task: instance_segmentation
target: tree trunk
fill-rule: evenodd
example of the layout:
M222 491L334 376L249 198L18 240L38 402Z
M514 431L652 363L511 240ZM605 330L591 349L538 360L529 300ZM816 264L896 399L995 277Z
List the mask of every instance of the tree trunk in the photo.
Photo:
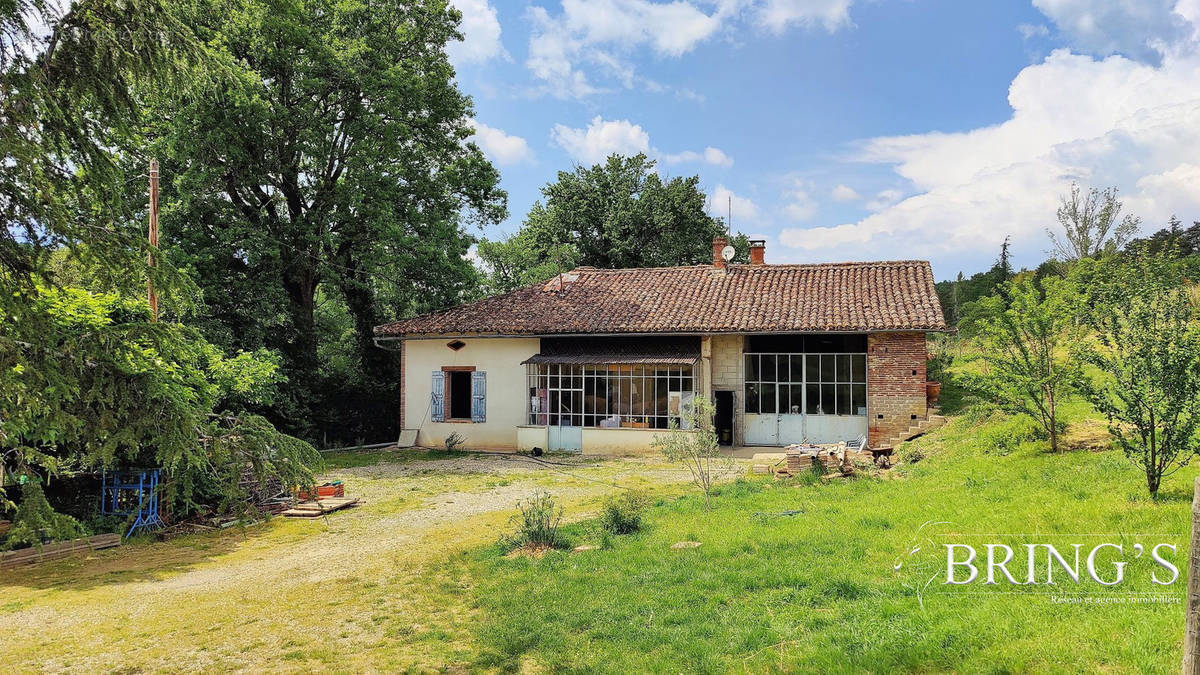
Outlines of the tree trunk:
M276 420L278 426L290 433L308 438L312 436L314 420L312 413L316 405L319 388L318 384L319 362L317 352L318 342L314 318L316 282L315 268L300 269L294 261L286 267L283 284L289 299L288 313L291 319L290 335L281 336L276 342L284 356L284 372L288 378L287 395L295 404L296 410L282 412L303 417Z
M370 284L370 280L359 264L350 255L339 258L346 272L339 280L339 288L347 305L348 310L354 320L363 372L369 377L384 382L398 381L399 365L395 353L377 347L374 343L374 329L381 321L375 293Z
M1200 675L1200 477L1196 477L1192 507L1192 523L1188 562L1187 594L1185 609L1185 632L1183 650L1182 675Z

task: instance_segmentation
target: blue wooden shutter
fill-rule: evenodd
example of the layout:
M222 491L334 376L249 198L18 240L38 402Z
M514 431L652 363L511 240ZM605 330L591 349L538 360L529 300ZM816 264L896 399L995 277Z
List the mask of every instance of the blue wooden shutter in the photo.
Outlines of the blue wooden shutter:
M472 405L471 410L472 422L480 423L486 421L486 373L482 371L474 371L472 374Z
M433 422L443 422L445 418L445 373L439 370L432 373L432 387L431 418Z

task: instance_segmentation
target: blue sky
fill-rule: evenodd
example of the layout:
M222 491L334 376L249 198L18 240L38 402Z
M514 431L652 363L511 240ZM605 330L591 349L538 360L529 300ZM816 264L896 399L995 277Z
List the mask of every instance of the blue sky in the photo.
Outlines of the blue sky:
M1047 254L1046 228L1054 226L1057 201L1073 180L1088 185L1120 187L1127 210L1143 217L1146 229L1158 229L1172 213L1190 222L1200 216L1200 0L870 0L532 0L452 0L464 15L464 41L450 49L461 87L476 100L477 142L499 167L509 198L510 220L485 232L490 237L513 233L555 172L598 161L610 152L648 152L665 175L699 175L714 214L723 216L732 198L734 229L768 238L768 263L911 258L930 259L939 279L986 269L1008 235L1018 264L1036 265Z

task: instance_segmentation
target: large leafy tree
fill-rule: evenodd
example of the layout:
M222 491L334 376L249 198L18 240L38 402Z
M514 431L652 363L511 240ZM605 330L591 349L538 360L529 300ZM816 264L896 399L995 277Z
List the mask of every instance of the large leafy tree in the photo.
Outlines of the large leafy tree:
M378 411L356 410L356 414L388 420L399 365L391 354L373 346L373 326L397 315L451 304L475 287L475 270L464 257L473 241L463 225L497 221L505 216L505 195L498 187L498 174L471 142L471 101L457 89L444 45L458 38L458 14L443 1L215 0L194 6L192 22L234 75L229 78L204 82L185 91L159 93L145 128L163 155L171 184L165 189L164 242L180 251L177 260L195 270L212 313L207 325L211 335L239 348L275 347L283 352L294 403L279 415L296 429L312 433L304 424L320 406L318 298L343 304L354 327L356 360L363 373L378 384ZM339 390L325 402L335 406L345 392Z
M543 280L575 265L616 268L686 265L711 261L713 237L724 233L724 223L705 212L705 195L699 188L699 176L664 179L654 170L656 162L643 154L627 157L613 154L602 164L559 172L556 181L541 188L544 200L533 204L521 230L505 241L481 241L477 252L490 274L491 291L503 291ZM748 260L748 244L743 234L733 238L741 263Z
M1129 459L1143 471L1149 492L1156 495L1163 479L1183 467L1200 448L1200 330L1200 322L1179 262L1140 253L1127 261L1114 256L1100 261L1085 260L1071 271L1084 295L1084 317L1093 337L1075 344L1079 358L1092 369L1093 376L1081 380L1082 391L1095 407L1108 418L1110 432Z
M144 245L123 226L132 210L121 199L124 177L114 161L114 140L130 128L138 106L135 87L153 81L164 87L178 86L203 59L204 51L172 5L155 0L80 0L66 4L41 0L17 0L0 4L0 203L0 279L8 293L0 293L0 307L17 314L33 305L24 293L46 278L50 256L63 246L88 257L98 275L111 280L141 267L146 255ZM170 286L169 269L156 270L159 286Z
M245 409L264 402L278 378L272 355L264 352L227 357L177 320L191 303L187 280L171 265L146 266L149 248L144 239L144 198L130 200L130 182L144 185L145 156L137 139L141 94L149 86L165 91L187 86L196 77L219 79L228 75L194 34L177 5L150 0L79 0L71 3L21 0L0 5L0 219L0 465L25 481L24 500L14 528L26 542L67 531L46 532L48 506L37 487L40 477L85 468L126 464L163 466L170 474L169 491L183 510L234 495L247 462L263 475L275 473L289 483L311 482L310 468L318 461L310 446L281 434ZM148 275L164 299L167 320L152 323L143 296ZM9 505L0 489L0 512ZM130 176L122 163L140 168Z

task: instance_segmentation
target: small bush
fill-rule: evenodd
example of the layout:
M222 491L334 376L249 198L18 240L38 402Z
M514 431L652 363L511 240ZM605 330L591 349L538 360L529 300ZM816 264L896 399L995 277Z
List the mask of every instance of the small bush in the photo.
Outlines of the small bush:
M22 503L17 507L11 528L0 546L0 550L5 550L30 546L40 547L45 542L65 540L83 536L87 533L77 520L69 516L55 512L46 499L40 480L35 477L22 485Z
M600 516L600 525L605 532L617 535L630 534L640 531L643 526L643 516L649 504L649 499L644 493L633 491L627 491L617 495L611 495L605 498Z
M559 531L563 510L549 493L538 490L532 497L518 504L520 513L513 516L510 522L516 529L513 534L502 536L500 545L509 550L525 547L569 548L570 544L566 537Z
M457 432L453 432L445 438L444 443L446 451L451 452L457 451L461 446L465 444L466 440L464 437Z

